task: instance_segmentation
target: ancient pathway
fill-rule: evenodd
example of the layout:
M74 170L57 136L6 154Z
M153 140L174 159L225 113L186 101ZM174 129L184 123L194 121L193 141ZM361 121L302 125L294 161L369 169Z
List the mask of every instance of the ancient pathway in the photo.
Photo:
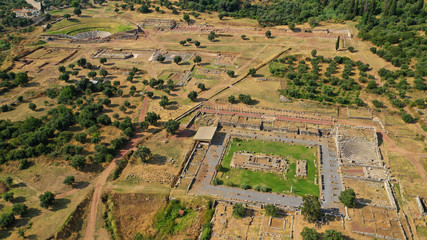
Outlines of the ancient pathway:
M116 162L124 156L130 151L135 149L139 140L142 136L142 132L139 128L139 126L137 126L135 137L131 139L128 143L125 148L121 149L115 158L105 170L103 171L95 182L94 191L90 205L89 213L88 218L87 225L84 236L84 240L93 240L94 238L96 222L97 215L99 202L101 197L102 189L105 184L110 173L114 170L116 166ZM139 122L143 121L145 117L146 112L148 103L148 97L149 96L145 95L142 106L141 112L139 116Z

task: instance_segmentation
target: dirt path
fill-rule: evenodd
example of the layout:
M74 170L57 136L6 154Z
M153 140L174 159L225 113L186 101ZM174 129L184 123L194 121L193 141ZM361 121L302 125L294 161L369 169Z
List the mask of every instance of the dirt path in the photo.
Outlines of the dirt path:
M85 231L84 238L86 240L93 240L94 238L97 216L98 205L101 197L102 189L105 184L110 173L114 170L116 166L116 162L124 156L130 151L135 149L140 137L142 137L142 133L138 126L134 137L128 143L125 148L121 149L115 158L107 168L103 171L95 182L94 191L90 205L89 213L87 222L87 226ZM148 104L148 99L147 95L145 95L142 106L141 112L139 116L139 121L143 121L145 117L146 111Z

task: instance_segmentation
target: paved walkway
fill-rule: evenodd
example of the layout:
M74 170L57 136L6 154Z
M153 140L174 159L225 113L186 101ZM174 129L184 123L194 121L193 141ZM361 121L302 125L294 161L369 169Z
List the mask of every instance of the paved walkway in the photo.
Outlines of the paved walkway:
M251 202L260 202L272 204L278 204L293 207L299 207L302 203L302 198L298 196L293 196L280 194L259 192L251 190L245 190L237 188L233 188L224 186L214 186L210 184L212 174L207 174L205 178L198 182L195 183L190 191L190 194L210 195L218 197ZM270 141L277 141L290 142L308 145L320 145L322 149L322 175L324 175L324 192L323 190L324 199L322 202L322 206L326 208L337 208L333 201L338 201L338 195L340 191L340 177L337 171L338 166L335 153L329 151L328 148L321 143L312 141L293 139L277 136L270 136L255 134L249 134L245 132L242 136L245 136ZM224 147L223 142L229 137L229 133L221 135L217 133L209 148L204 161L202 164L208 164L208 173L213 173L220 159L219 159Z

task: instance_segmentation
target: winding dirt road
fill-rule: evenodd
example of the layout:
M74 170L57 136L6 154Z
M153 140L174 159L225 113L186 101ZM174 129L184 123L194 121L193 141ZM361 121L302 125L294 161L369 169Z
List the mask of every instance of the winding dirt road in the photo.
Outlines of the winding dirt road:
M85 231L84 238L86 240L92 240L94 239L97 216L98 207L101 196L103 186L104 186L110 173L114 170L116 166L116 162L124 156L130 151L135 149L139 140L142 136L142 132L138 125L136 128L136 133L134 137L129 141L125 148L121 149L115 158L110 164L99 176L94 185L94 191L90 205L89 213L87 222L87 226ZM144 121L145 116L148 104L148 99L147 95L145 95L142 106L141 112L139 116L139 122Z

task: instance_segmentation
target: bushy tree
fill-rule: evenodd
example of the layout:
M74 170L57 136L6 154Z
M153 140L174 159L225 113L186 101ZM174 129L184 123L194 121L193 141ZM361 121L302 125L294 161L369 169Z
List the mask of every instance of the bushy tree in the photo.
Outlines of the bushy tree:
M241 218L245 217L245 213L246 211L242 204L238 203L236 203L233 207L232 215L236 218Z
M320 234L313 228L304 227L300 234L301 235L303 240L319 240L320 238Z
M139 126L142 131L146 130L147 128L148 130L149 124L147 121L143 121L139 123Z
M236 99L234 95L230 95L228 98L228 102L233 104L234 103L236 102Z
M188 98L193 101L197 101L196 100L198 96L197 92L193 91L192 91L188 94Z
M13 183L13 178L9 176L5 179L6 186L7 185L9 187L11 187Z
M67 176L66 176L63 182L65 184L69 186L72 186L75 182L75 177L73 175L69 175Z
M3 213L0 217L0 228L6 228L10 226L15 222L15 218L13 213Z
M21 216L21 217L27 213L28 208L25 204L21 203L15 203L12 208L12 212L14 216L18 215Z
M19 163L18 168L20 170L24 170L30 167L31 163L31 162L26 159L21 159Z
M182 60L181 56L175 56L173 61L175 62L173 63L179 64Z
M59 72L64 73L66 70L65 66L59 66L58 69Z
M345 206L350 207L354 207L356 204L356 195L353 189L350 188L340 192L339 198L340 202L344 204Z
M205 84L204 83L200 83L196 86L202 91L205 91L206 89Z
M250 70L249 68L249 76L250 74L253 78L256 74L256 69L255 68L251 68Z
M303 197L303 205L301 208L301 212L304 217L304 219L308 221L309 222L314 222L319 219L322 215L320 202L317 196L311 195L306 195L304 196Z
M40 206L44 208L49 208L49 207L54 205L55 201L55 196L52 192L48 191L46 192L43 193L43 194L39 196L40 202Z
M265 32L265 36L268 38L271 38L271 34L272 35L270 30L268 30Z
M235 73L233 70L227 70L227 72L226 72L229 77L234 77Z
M77 155L73 157L70 164L71 164L72 167L76 169L81 169L85 167L86 163L85 157L81 155Z
M407 113L403 113L402 116L402 120L406 123L414 123L415 121L415 120L412 116L411 114Z
M52 99L56 97L58 94L57 90L52 88L48 88L46 91L46 95L50 98Z
M315 49L311 51L311 55L312 57L316 57L317 53L317 49L316 51Z
M266 214L267 216L271 216L273 217L277 216L279 210L275 205L271 204L268 204L264 206L265 212L266 210Z
M180 123L179 121L176 121L172 119L170 119L166 122L165 123L164 127L165 127L167 132L171 134L173 134L179 129Z
M184 14L183 16L183 20L188 23L190 23L191 20L189 14Z
M148 112L145 117L145 121L151 124L151 125L155 125L160 118L160 115L159 115L154 112Z
M8 202L12 202L14 198L14 193L12 192L7 192L3 194L3 199Z
M29 104L28 108L34 111L35 111L37 107L36 104L32 103L29 103Z
M163 63L166 58L166 57L162 55L158 55L156 60L159 62Z
M241 101L243 103L248 105L252 103L253 101L250 95L240 94L239 95L239 101Z
M102 77L106 77L108 75L108 71L104 69L101 69L100 72L100 74Z
M323 238L325 240L344 240L344 237L341 232L331 229L329 229L325 231Z
M139 157L140 159L143 163L147 162L151 159L152 155L152 153L150 149L148 147L140 145L137 149L135 153L135 156Z
M202 60L202 58L201 57L197 55L197 56L194 57L193 61L195 64L199 64Z
M385 107L383 102L380 101L375 99L375 100L372 101L372 104L377 108L384 108Z
M81 9L79 8L75 8L73 12L74 14L80 17L82 13Z
M211 31L208 36L208 40L210 41L214 41L214 40L216 37L216 35L214 31Z

